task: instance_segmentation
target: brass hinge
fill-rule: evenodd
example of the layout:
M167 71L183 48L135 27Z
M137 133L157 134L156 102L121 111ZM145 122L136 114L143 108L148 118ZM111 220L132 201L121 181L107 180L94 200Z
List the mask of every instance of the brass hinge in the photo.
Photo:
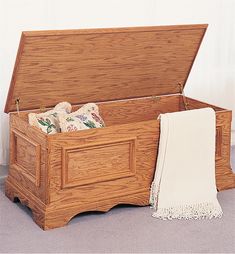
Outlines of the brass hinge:
M182 96L185 109L186 110L190 109L189 108L189 104L184 92L184 86L180 83L178 83L178 84L180 88L180 92Z
M20 115L20 99L18 96L15 101L16 106L17 114Z

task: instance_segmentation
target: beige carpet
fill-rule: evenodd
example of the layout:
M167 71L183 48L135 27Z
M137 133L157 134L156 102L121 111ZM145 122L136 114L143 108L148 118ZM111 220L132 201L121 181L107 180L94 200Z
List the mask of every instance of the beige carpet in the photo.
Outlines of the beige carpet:
M15 253L19 252L24 253L62 253L87 252L92 253L96 252L105 253L117 252L136 253L136 252L143 253L151 252L158 253L235 253L235 189L221 192L217 195L224 212L223 219L184 221L186 220L165 221L157 220L151 217L151 212L149 207L135 207L127 206L117 207L106 213L85 213L74 218L66 227L43 232L32 220L30 210L18 203L14 204L5 197L1 185L0 196L0 252ZM233 167L235 170L235 148L233 148Z

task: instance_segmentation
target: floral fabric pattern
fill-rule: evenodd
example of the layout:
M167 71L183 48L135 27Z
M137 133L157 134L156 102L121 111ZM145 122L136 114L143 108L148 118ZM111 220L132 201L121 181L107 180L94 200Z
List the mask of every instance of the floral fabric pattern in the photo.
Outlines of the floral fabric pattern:
M30 125L35 126L42 130L44 132L48 134L54 134L58 132L60 132L60 128L59 124L58 117L60 114L69 114L71 111L71 104L67 102L62 102L53 107L55 108L44 113L37 114L35 113L31 113L28 115L29 123Z
M105 127L105 126L104 122L99 113L99 110L97 105L93 103L87 103L75 112L69 114L59 115L58 117L61 130L61 132L68 132L81 130L93 128L98 128Z

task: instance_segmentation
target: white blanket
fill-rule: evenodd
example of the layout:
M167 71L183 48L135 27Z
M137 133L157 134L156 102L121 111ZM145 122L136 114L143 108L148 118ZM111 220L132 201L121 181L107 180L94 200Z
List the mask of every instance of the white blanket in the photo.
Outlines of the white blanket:
M222 217L222 210L217 199L217 192L215 180L215 146L216 124L215 113L213 109L208 108L200 109L173 113L169 113L160 115L160 121L161 121L159 150L154 180L151 187L150 203L155 210L152 216L162 219L194 219Z

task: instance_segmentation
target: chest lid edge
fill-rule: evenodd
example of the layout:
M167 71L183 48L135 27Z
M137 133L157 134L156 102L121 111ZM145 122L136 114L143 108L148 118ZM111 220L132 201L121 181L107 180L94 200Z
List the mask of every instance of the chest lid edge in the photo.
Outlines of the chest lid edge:
M62 101L67 101L73 104L80 104L90 102L96 102L152 96L180 93L180 82L184 87L207 27L206 23L201 25L188 25L166 26L119 28L91 29L48 31L39 31L23 32L21 38L5 108L6 113L16 111L15 99L20 98L20 110L28 110L42 107L51 107Z

